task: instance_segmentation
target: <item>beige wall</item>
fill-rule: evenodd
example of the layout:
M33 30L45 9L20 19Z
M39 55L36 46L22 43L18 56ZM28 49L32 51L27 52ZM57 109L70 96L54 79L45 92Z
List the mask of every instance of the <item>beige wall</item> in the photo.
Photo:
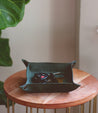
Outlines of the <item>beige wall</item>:
M98 51L97 53L98 47L98 33L96 31L96 25L98 25L98 13L97 15L98 7L98 0L81 0L81 9L80 24L80 36L79 40L80 39L79 43L80 47L79 45L80 49L79 50L80 54L79 52L80 57L79 55L80 61L80 69L81 69L88 72L92 74L98 78Z
M4 81L9 76L17 71L24 69L25 69L25 67L21 61L21 59L26 59L30 61L41 62L39 61L46 62L44 61L51 62L70 62L74 60L75 60L76 54L76 47L75 28L75 19L76 14L75 10L76 6L75 0L31 0L31 1L26 7L25 15L23 20L17 27L13 28L6 29L3 33L3 36L6 37L10 38L11 54L13 61L13 66L11 67L0 67L0 80ZM22 113L24 109L21 109L21 107L16 107L16 112L18 112ZM0 112L2 113L6 113L6 111L3 106L2 108L0 105Z
M91 74L97 78L98 80L98 33L96 31L96 25L98 25L98 0L81 0L81 10L80 15L81 13L80 18L80 30L79 45L79 62L80 60L79 64L80 69L85 71ZM87 113L87 111L85 112Z

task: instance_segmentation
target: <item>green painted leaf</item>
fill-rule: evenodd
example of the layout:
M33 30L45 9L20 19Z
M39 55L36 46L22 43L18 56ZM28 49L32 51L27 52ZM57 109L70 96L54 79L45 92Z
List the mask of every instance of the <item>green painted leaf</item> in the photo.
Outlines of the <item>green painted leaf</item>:
M12 65L12 61L10 55L9 41L9 39L4 39L0 38L0 66L11 66Z
M0 83L0 105L4 105L7 106L7 98L5 94L3 86L4 84L1 80ZM9 101L9 105L11 106L12 105L12 101Z
M24 1L26 0L0 0L0 29L4 29L8 27L12 27L17 25L23 18L24 15L25 3L28 3L30 1L28 0Z
M25 0L25 4L29 3L31 1L29 0Z
M0 36L1 38L2 31L0 29Z

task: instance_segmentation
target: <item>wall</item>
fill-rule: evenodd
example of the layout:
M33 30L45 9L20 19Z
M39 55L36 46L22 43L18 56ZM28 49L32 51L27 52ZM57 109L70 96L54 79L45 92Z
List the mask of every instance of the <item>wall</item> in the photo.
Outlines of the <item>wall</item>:
M4 81L4 80L12 74L20 70L26 69L25 68L25 67L23 63L22 64L21 59L26 59L33 62L59 62L70 62L76 59L76 45L75 30L75 26L76 22L75 19L76 14L75 10L76 6L75 0L31 0L31 1L26 7L25 15L23 20L17 27L13 28L9 28L3 31L3 37L8 37L10 40L11 54L13 61L13 66L11 67L0 67L0 80ZM16 106L16 112L22 112L25 110L24 107L17 105ZM2 113L6 113L6 110L4 106L0 106L0 112Z
M91 74L97 78L98 80L98 51L97 53L98 47L98 33L96 31L96 25L98 25L98 0L81 0L81 5L80 20L80 29L79 44L79 63L80 63L79 65L80 69L85 71Z
M80 62L80 69L84 70L92 74L96 77L98 78L98 68L97 70L98 64L98 55L97 51L98 45L98 33L96 31L96 27L98 24L98 16L97 12L98 8L97 6L98 2L97 0L91 1L93 0L81 0L81 14L80 19L81 17L80 22L80 39L79 37L80 41L79 39L80 50L79 48L80 54L79 52L80 56L79 54Z

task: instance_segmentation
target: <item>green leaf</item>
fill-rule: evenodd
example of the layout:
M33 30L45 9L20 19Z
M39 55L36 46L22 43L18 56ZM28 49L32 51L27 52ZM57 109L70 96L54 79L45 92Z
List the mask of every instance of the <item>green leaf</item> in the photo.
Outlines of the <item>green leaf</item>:
M12 61L10 55L9 41L9 39L4 39L0 38L0 66L11 66L12 65Z
M4 105L7 106L7 98L5 94L3 86L4 86L4 84L1 80L0 82L0 105ZM9 105L11 106L12 105L12 101L9 101Z
M2 31L0 29L0 36L1 38Z
M29 3L31 1L29 0L25 0L25 4Z
M17 25L23 18L24 15L25 3L27 3L29 0L24 1L26 0L0 0L0 29L4 29L8 27L13 27Z

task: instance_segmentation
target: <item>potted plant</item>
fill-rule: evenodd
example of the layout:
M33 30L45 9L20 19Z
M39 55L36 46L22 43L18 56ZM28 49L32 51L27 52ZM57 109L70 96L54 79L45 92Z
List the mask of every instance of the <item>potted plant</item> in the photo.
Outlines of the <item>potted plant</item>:
M14 27L18 24L19 24L20 21L22 21L24 15L25 5L31 0L0 0L0 66L11 66L12 64L12 60L10 56L10 52L9 39L7 38L2 38L2 30L3 30L9 27ZM3 85L4 84L1 80L0 82L0 105L6 105L6 101L7 102L6 96L4 92ZM10 104L11 106L11 102L10 100Z

